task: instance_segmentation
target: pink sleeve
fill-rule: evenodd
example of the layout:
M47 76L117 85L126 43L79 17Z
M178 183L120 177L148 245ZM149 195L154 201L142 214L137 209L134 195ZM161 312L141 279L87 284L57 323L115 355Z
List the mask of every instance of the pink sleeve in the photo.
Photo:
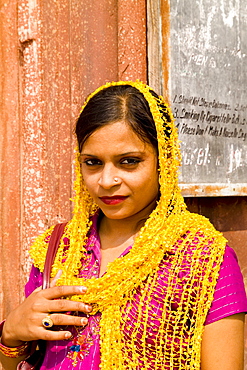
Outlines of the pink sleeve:
M206 319L205 325L209 324L218 320L234 314L239 313L247 312L247 301L243 278L240 268L238 264L237 257L233 249L226 245L226 249L223 261L221 267L214 295L214 299Z
M34 265L32 265L32 266L28 282L27 283L25 286L25 296L28 297L34 290L42 285L43 275L38 268L34 267Z

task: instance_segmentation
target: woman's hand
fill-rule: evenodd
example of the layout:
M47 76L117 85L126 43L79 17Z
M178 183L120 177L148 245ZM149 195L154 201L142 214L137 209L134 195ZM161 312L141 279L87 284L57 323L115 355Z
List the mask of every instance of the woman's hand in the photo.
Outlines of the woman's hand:
M67 325L84 326L88 323L86 317L73 316L73 312L78 311L86 314L91 311L91 307L81 302L76 302L65 299L63 297L80 294L80 295L86 292L86 288L81 286L54 286L54 281L49 289L41 290L41 288L36 289L23 303L10 313L5 322L1 341L5 345L11 347L15 347L21 344L25 341L31 341L39 339L48 340L58 340L69 339L71 336L71 332L67 330L54 331L45 329L41 321L49 314L54 325L65 326ZM66 312L72 312L72 314L66 314Z

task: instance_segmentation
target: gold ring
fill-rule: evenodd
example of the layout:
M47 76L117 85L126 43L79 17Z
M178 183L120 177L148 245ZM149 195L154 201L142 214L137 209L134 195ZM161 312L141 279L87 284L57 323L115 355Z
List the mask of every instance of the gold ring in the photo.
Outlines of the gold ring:
M54 324L51 318L50 317L49 313L42 321L42 323L43 327L47 329L51 328Z

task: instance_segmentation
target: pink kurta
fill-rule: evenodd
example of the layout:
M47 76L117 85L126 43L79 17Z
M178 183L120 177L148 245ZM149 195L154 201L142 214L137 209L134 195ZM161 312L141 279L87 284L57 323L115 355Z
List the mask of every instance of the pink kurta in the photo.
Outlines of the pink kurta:
M100 312L95 315L89 317L88 325L83 330L79 327L70 327L69 329L73 334L73 338L69 340L48 342L46 354L41 370L57 370L66 369L70 370L74 369L79 370L99 370L100 358L99 335L99 330ZM247 301L242 276L235 253L228 245L226 249L217 284L212 305L205 321L205 325L234 314L242 312L247 312ZM93 224L91 228L86 248L88 257L79 274L80 277L90 278L99 276L101 256L100 251L100 243L99 236L97 232L97 214L93 218ZM30 277L26 287L26 297L35 289L42 284L42 274L37 268L32 267ZM131 247L128 247L122 255L127 254ZM133 322L133 316L127 319ZM149 303L155 306L155 301ZM161 281L160 286L165 285ZM150 362L150 370L153 366ZM134 315L131 311L130 315Z

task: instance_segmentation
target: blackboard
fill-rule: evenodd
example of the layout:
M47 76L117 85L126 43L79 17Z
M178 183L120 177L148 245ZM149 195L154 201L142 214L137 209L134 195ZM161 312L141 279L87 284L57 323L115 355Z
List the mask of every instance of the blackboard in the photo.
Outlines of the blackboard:
M183 160L180 177L180 183L186 195L246 195L247 191L247 96L246 91L247 77L247 13L246 0L204 0L200 1L190 0L172 0L170 4L171 8L171 72L170 77L172 107L179 133Z

